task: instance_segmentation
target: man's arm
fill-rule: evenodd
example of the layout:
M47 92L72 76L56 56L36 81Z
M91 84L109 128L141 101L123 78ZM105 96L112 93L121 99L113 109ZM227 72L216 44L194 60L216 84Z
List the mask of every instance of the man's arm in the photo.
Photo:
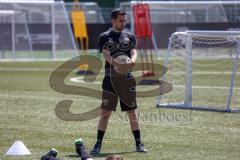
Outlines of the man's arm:
M137 56L137 50L136 49L132 49L131 52L131 60L133 64L131 65L134 66L135 62L136 64Z
M111 56L109 51L107 49L103 49L102 53L103 53L105 60L109 63L115 66L116 65L117 66L119 62Z
M133 67L136 62L137 58L137 52L136 45L137 47L137 42L136 38L134 34L130 33L129 36L129 38L133 46L132 47L131 52L130 50L131 56L131 60L132 62L131 67Z

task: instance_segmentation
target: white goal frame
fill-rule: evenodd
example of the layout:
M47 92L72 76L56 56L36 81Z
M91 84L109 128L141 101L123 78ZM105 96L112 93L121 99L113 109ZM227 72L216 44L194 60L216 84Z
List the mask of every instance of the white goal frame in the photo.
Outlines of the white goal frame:
M57 55L58 50L57 45L56 38L57 40L56 33L56 27L57 23L54 17L55 14L57 14L57 11L55 11L55 7L57 6L61 7L61 10L63 15L66 22L67 29L66 33L67 32L69 36L69 41L71 42L72 48L72 53L71 57L77 56L78 52L71 26L67 11L65 7L64 1L44 0L0 0L0 7L2 3L3 4L9 4L14 5L12 4L25 5L32 4L41 6L42 5L48 5L51 9L50 8L51 30L51 55L50 60L58 60ZM28 57L27 59L23 58L17 58L17 57L16 53L17 49L15 45L16 41L15 32L16 34L16 29L15 25L16 25L14 18L14 15L19 14L21 14L25 20L24 25L28 39L29 51L33 53L33 46L31 38L31 35L29 31L27 19L26 15L19 10L13 10L16 8L12 8L12 10L4 9L5 10L0 10L0 18L2 14L3 15L7 15L11 16L11 32L12 38L11 36L12 58L11 56L9 60L38 60L37 58L33 59L32 57ZM0 52L0 61L5 60L4 56L4 53L1 53L1 49ZM45 59L50 59L48 58L42 58Z
M157 107L170 108L183 109L187 109L204 110L209 111L230 112L240 112L239 108L237 109L232 109L231 104L236 78L236 75L238 67L240 52L240 31L202 31L188 30L185 32L175 32L169 39L168 52L165 58L164 62L164 66L168 68L168 64L171 52L171 38L173 35L180 34L186 34L187 38L187 43L185 43L186 48L185 61L187 62L191 62L191 63L186 63L186 68L185 73L186 71L185 80L185 97L183 101L184 102L174 103L161 103L161 101L164 97L165 96L161 96L157 97ZM213 33L220 34L224 35L225 34L237 35L236 41L237 45L237 49L236 50L237 52L235 57L234 60L232 68L231 81L226 102L224 109L205 106L196 106L192 105L192 39L192 34L203 34L201 33L207 34L207 33L211 34ZM165 76L162 78L165 79Z
M10 16L11 18L11 39L12 45L11 43L12 49L12 58L15 58L16 57L15 48L16 50L15 44L16 46L15 41L15 17L14 19L15 14L21 14L24 19L24 26L26 33L28 37L28 40L29 50L32 51L32 45L31 38L29 30L27 23L26 15L25 14L18 11L10 10L0 10L0 17L5 15L6 16ZM2 53L0 58L3 58L4 57L3 53Z

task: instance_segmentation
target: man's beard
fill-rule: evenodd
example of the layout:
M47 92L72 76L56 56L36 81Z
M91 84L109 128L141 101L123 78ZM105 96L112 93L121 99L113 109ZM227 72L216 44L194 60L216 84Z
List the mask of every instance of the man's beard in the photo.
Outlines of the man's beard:
M115 29L119 30L117 31L123 31L125 27L120 27Z

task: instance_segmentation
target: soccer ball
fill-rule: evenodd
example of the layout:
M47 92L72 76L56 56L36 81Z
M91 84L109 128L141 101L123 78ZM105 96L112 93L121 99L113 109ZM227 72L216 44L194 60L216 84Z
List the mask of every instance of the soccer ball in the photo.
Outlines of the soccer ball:
M120 55L116 57L116 60L123 64L126 64L131 63L131 59L126 55ZM125 70L122 70L120 71L117 66L114 66L114 68L116 72L121 74L125 74L129 72L129 69Z

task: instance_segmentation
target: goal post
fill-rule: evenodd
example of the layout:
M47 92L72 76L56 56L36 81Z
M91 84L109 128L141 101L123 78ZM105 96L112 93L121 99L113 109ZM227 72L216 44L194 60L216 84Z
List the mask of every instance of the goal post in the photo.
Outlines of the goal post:
M15 12L12 10L0 10L0 17L3 18L3 17L6 18L10 19L11 23L11 28L10 26L11 31L8 33L10 33L11 45L12 57L16 56L15 55L15 37L14 39L15 31L15 23L14 16ZM2 48L1 51L1 55L0 57L1 59L5 57L4 49L5 50L6 50L6 46L5 48L3 43L5 42L2 39L0 42L0 48Z
M63 1L45 0L37 0L33 1L29 0L0 0L0 26L1 30L0 33L0 60L45 60L66 59L71 58L78 55L78 53L73 34L67 11L65 5Z
M240 50L240 31L199 31L189 30L184 32L174 32L169 39L168 52L165 57L164 64L168 69L168 72L164 75L163 79L172 84L173 88L172 92L157 98L157 107L164 107L203 110L213 111L232 112L238 112L240 108L240 82L239 77L240 73L238 69L240 66L239 62Z

